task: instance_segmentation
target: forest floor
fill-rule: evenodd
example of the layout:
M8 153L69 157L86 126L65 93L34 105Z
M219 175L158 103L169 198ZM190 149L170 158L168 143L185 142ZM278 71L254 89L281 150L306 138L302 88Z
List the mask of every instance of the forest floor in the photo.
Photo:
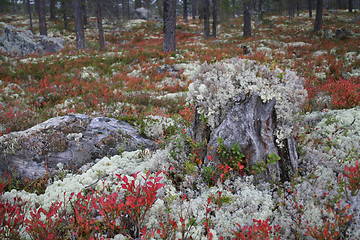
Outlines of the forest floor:
M194 239L240 238L240 234L248 234L246 239L254 239L249 235L302 239L306 238L325 239L330 235L351 239L360 238L360 198L359 194L360 166L355 164L360 155L360 124L357 119L349 131L336 131L331 129L347 127L348 121L343 116L359 117L360 91L360 20L357 12L324 12L322 31L313 33L314 18L309 18L304 12L292 19L279 15L265 16L263 22L253 22L253 37L242 38L242 18L229 19L218 25L216 38L203 39L203 23L191 19L186 23L181 19L177 20L176 43L177 51L172 53L162 53L162 23L150 21L132 20L128 22L116 22L104 21L106 48L100 53L97 39L96 18L90 18L85 30L87 49L76 50L74 31L63 29L63 24L60 20L48 22L48 35L63 38L65 47L61 52L39 56L15 57L0 52L0 136L13 132L27 129L52 117L75 113L109 117L128 122L137 127L140 133L159 142L160 150L154 152L142 151L104 159L96 163L105 166L126 161L130 164L120 174L130 175L149 168L164 178L147 176L143 190L147 194L139 196L138 201L148 199L149 206L132 206L133 211L138 207L143 215L133 215L136 223L124 230L104 231L104 221L92 222L105 237L114 237L118 239L152 235L159 239L185 238L190 236ZM193 106L186 103L188 87L200 66L205 63L214 63L233 57L255 60L272 68L291 69L304 79L308 97L303 109L303 117L320 112L331 112L333 117L328 117L316 126L301 126L297 137L300 151L314 151L314 156L321 157L322 163L307 163L303 166L318 166L314 171L301 173L291 182L278 186L264 184L260 187L252 181L251 176L232 175L228 179L231 183L221 181L209 182L200 166L190 158L181 160L187 165L174 170L188 185L175 182L172 175L153 168L162 164L170 169L179 167L166 160L175 153L173 140L191 142L181 131L192 124ZM6 183L6 189L14 188L12 192L2 193L5 200L17 194L29 202L35 202L46 209L52 204L50 195L61 191L54 190L54 184L33 182L33 193L41 188L45 194L25 193L14 183ZM1 15L0 24L10 24L23 29L29 29L29 19L19 16ZM149 181L154 183L159 193L156 202L145 189ZM93 233L78 221L71 222L85 238ZM58 186L75 181L75 173L56 179ZM35 220L29 217L26 228L35 235ZM59 226L51 225L48 218L45 222L64 234L71 234ZM160 116L155 125L163 126L159 132L154 130L153 116ZM339 38L335 33L343 27L348 34ZM137 192L129 186L123 187L127 192ZM95 181L101 178L99 174L90 177ZM142 164L145 160L152 163L152 167ZM76 198L86 202L85 194ZM203 177L195 183L194 176ZM77 178L89 178L79 173ZM100 195L91 197L100 200ZM353 148L345 149L350 144Z

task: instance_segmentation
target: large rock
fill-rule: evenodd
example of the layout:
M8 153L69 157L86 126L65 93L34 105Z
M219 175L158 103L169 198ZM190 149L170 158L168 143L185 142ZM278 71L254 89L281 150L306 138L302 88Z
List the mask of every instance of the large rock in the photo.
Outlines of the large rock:
M131 18L136 19L140 19L149 20L151 18L152 14L150 10L142 7L140 8L138 8L133 11L131 15Z
M4 25L2 35L0 39L0 50L16 55L27 55L35 53L48 53L46 52L54 53L64 48L64 46L61 40L56 38L39 35L35 35L30 32L31 31L19 29L13 26L9 25Z
M194 105L195 111L192 131L193 137L196 142L204 143L204 147L198 153L205 164L212 164L207 162L208 155L212 156L216 163L227 164L236 167L237 162L245 165L251 174L255 173L255 179L276 182L289 180L296 173L298 157L294 137L297 131L297 116L302 110L302 106L306 98L307 93L303 86L304 80L288 69L283 70L270 65L262 65L252 60L233 58L211 64L202 65L189 87L187 100ZM240 154L233 153L229 153L225 148L232 149L237 145L245 157L239 160ZM216 152L222 140L225 146L221 146L222 151L228 154L218 156ZM218 142L218 138L223 139Z
M211 155L214 161L230 164L219 158L216 152L219 146L218 138L225 140L223 144L229 148L234 144L238 145L245 156L242 164L251 170L256 165L260 166L261 162L266 162L270 155L273 154L280 156L280 160L274 164L266 163L266 170L256 174L256 178L268 181L278 182L281 180L289 180L297 170L297 150L295 142L292 138L283 140L282 147L280 148L274 133L276 128L275 98L265 104L257 94L247 95L249 94L240 94L235 100L228 104L229 106L227 113L218 126L212 130L204 122L199 119L198 114L195 115L193 130L195 141L208 142L207 152L199 152L203 155L205 163L208 160L206 156Z
M54 173L57 169L59 163L63 164L65 168L75 171L86 163L90 163L99 158L106 156L111 156L119 154L123 151L131 151L143 148L155 148L154 141L139 136L135 128L127 123L114 119L103 117L92 117L80 114L74 114L50 119L25 131L11 133L7 135L0 137L0 176L6 171L11 173L15 170L20 178L25 178L34 179L44 176L47 172Z

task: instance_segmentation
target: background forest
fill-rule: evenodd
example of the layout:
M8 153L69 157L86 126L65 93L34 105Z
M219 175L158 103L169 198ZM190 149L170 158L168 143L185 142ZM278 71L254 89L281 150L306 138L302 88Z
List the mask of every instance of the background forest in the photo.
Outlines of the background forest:
M358 162L360 154L360 29L359 0L162 0L156 1L142 0L63 0L10 1L0 0L0 26L10 25L38 34L61 39L66 47L57 53L33 54L22 56L0 51L0 141L11 134L28 129L53 117L79 113L124 121L136 127L140 135L156 141L157 149L142 149L102 158L75 171L59 164L58 171L37 179L18 179L16 173L4 174L0 180L0 238L6 239L360 239L360 166ZM200 84L214 77L213 71L225 68L234 69L244 82L258 78L301 83L308 96L284 90L290 96L299 94L302 109L296 109L296 126L293 132L298 149L298 172L288 181L274 182L257 179L258 175L276 161L278 156L270 156L264 163L250 170L244 163L242 152L236 145L225 146L220 138L217 155L231 160L231 164L206 165L199 153L206 143L196 141L189 132L194 120L194 104L206 98L210 111L215 103L210 103L213 95ZM134 11L142 7L151 11L151 15L144 19L134 19ZM212 84L219 89L227 78L220 76ZM286 102L282 106L290 113L297 107ZM201 119L210 124L210 115L204 114ZM220 93L215 100L225 98ZM210 161L216 156L208 155Z

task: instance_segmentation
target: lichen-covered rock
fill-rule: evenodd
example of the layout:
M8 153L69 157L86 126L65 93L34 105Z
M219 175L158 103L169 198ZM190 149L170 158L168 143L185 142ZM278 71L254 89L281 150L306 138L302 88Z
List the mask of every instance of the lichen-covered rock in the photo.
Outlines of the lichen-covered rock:
M246 164L249 169L263 161L266 165L266 172L259 175L264 179L276 181L289 179L297 169L297 162L296 144L292 138L296 130L295 123L297 114L301 111L302 105L306 99L307 93L303 86L303 79L299 78L293 71L279 69L275 66L259 65L255 61L233 58L225 61L203 66L195 77L193 83L189 85L188 101L195 105L195 118L193 126L193 136L195 140L209 143L209 148L214 150L206 153L212 155L217 160L215 152L218 145L217 141L218 137L224 139L224 144L230 148L235 142L240 146L245 156ZM277 154L281 159L276 164L266 164L269 154ZM206 156L201 156L206 163Z
M54 53L64 48L63 44L61 40L56 38L39 35L35 35L30 32L31 31L19 29L13 26L9 25L4 25L2 35L0 39L0 50L16 55L27 55L35 53L45 53L47 52Z
M83 165L105 156L111 156L119 154L123 151L132 151L143 148L154 148L155 145L153 141L139 136L135 128L129 124L114 119L103 117L92 117L80 114L74 114L50 119L25 131L11 133L7 135L0 137L0 175L6 171L12 173L14 169L20 178L25 178L34 179L44 176L48 170L51 174L56 170L59 163L63 164L67 168L75 171Z
M132 12L131 17L134 19L140 19L149 20L151 18L152 14L151 15L151 10L141 7L136 9Z

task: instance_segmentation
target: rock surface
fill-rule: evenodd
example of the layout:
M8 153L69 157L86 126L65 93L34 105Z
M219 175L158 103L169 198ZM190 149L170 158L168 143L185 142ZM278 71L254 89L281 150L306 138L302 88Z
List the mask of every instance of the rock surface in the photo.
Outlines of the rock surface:
M35 53L45 53L47 52L54 53L64 48L62 41L56 38L39 35L35 35L30 32L31 31L19 29L13 26L9 25L4 25L2 35L0 39L0 49L8 53L16 55L27 55Z
M135 128L127 123L114 119L103 117L92 117L81 114L74 114L50 119L25 131L11 133L0 137L0 176L6 172L12 172L15 170L20 178L35 179L44 176L47 172L52 173L56 171L59 163L63 164L65 169L69 169L75 171L85 164L93 162L97 159L106 156L111 156L119 154L123 151L132 151L143 148L154 148L155 144L153 141L139 136Z
M254 165L258 165L263 161L265 164L270 154L277 154L281 159L274 164L266 164L266 171L261 172L254 177L268 181L278 182L281 180L288 180L293 175L297 168L297 149L294 139L284 139L281 149L277 143L274 132L276 128L275 98L265 103L261 99L257 94L241 94L233 101L228 104L227 112L217 127L212 130L203 122L199 119L199 115L195 114L193 128L194 138L196 141L207 142L210 150L200 152L201 154L206 153L203 157L205 162L207 162L207 156L212 155L214 162L230 163L221 161L216 153L216 151L219 145L218 138L224 139L224 143L229 149L235 143L240 147L242 152L246 156L242 164L249 168L251 172Z
M134 9L136 10L132 12L131 17L131 18L136 19L140 19L149 20L152 16L151 11L148 9L142 7L140 8Z

